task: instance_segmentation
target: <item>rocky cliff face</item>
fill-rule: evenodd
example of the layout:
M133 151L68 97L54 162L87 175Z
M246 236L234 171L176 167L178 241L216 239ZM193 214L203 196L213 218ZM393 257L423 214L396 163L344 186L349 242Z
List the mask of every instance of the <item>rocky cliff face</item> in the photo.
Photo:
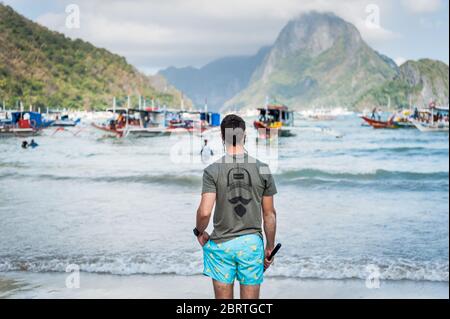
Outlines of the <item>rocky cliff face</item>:
M424 59L417 61L408 61L399 67L399 75L391 81L383 83L378 87L372 89L362 96L356 107L361 108L374 106L386 106L390 102L392 107L409 107L413 105L420 107L427 106L432 100L440 105L448 105L449 101L449 66L442 62L428 59Z
M400 67L400 79L405 82L411 87L413 91L418 91L412 98L414 103L420 105L424 105L433 100L438 102L440 104L445 105L449 103L449 66L442 62L428 59L425 59L417 61L408 61Z
M253 108L264 103L266 96L272 97L297 109L322 106L353 106L360 96L369 89L377 86L381 83L393 79L398 73L398 69L392 61L373 50L364 42L356 28L333 14L312 12L301 16L290 22L282 31L262 65L253 74L249 87L225 104L230 108Z

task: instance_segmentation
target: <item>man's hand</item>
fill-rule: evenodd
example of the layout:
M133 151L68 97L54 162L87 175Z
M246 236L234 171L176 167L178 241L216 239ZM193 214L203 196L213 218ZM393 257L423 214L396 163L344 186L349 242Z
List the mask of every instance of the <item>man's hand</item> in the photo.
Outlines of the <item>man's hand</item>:
M273 263L275 258L274 258L271 260L269 260L270 254L271 256L273 249L274 251L274 247L271 248L267 247L266 246L265 252L264 269L265 270L269 269L270 267Z
M197 237L199 243L203 248L209 240L210 237L208 233L207 232L203 232L200 236Z

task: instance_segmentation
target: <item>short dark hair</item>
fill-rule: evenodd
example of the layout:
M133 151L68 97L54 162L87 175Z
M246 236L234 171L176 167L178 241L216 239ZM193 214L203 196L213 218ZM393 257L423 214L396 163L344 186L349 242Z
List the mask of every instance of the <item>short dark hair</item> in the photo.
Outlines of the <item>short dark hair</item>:
M246 128L246 124L244 120L240 117L236 115L232 114L225 117L221 124L221 132L223 141L228 145L236 146L238 144L243 144L245 133Z

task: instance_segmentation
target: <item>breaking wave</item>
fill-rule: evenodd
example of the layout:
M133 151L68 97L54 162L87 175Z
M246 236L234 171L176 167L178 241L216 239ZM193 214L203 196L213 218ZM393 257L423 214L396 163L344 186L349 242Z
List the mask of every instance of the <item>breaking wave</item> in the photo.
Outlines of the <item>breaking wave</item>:
M326 171L315 169L302 169L300 170L288 170L283 172L277 176L282 181L294 180L300 178L308 178L312 179L317 178L322 179L326 178L330 179L341 180L368 181L380 180L381 181L391 180L422 181L431 181L447 179L449 178L449 172L420 172L398 171L391 171L380 169L370 172L342 172Z
M371 187L379 185L384 188L408 190L414 191L426 189L440 191L448 187L449 181L449 172L417 172L378 170L371 172L341 172L327 171L316 169L300 169L283 171L275 175L276 181L281 184L295 185L303 187L329 187L335 186L340 188L345 187L349 188L356 187ZM125 184L129 183L152 184L167 186L194 187L200 187L202 180L202 172L171 174L155 174L103 176L76 176L52 174L34 174L30 175L22 174L11 171L5 171L0 174L0 179L30 178L37 180L72 181L106 183L120 183Z
M348 259L324 257L307 258L303 257L281 256L276 265L270 272L269 277L279 277L311 279L366 279L374 270L381 280L403 280L449 282L449 262L425 261L417 261L402 259L385 259L368 258ZM102 256L94 257L48 257L27 259L17 258L0 258L0 272L21 271L38 272L65 272L68 265L79 265L81 272L121 275L163 275L168 274L189 276L202 274L201 253L196 252L191 254L183 253L150 254L144 256L122 257L106 257Z

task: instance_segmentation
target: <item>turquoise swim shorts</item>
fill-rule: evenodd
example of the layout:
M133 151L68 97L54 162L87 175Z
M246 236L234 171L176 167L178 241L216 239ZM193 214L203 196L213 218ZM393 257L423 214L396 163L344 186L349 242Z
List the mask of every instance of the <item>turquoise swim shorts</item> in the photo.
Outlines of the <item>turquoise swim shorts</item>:
M236 279L243 285L259 285L263 283L264 265L264 245L262 237L256 233L251 235L245 235L223 243L217 244L210 240L206 244L203 248L204 256L204 275L208 276L217 281L227 284L233 284Z

